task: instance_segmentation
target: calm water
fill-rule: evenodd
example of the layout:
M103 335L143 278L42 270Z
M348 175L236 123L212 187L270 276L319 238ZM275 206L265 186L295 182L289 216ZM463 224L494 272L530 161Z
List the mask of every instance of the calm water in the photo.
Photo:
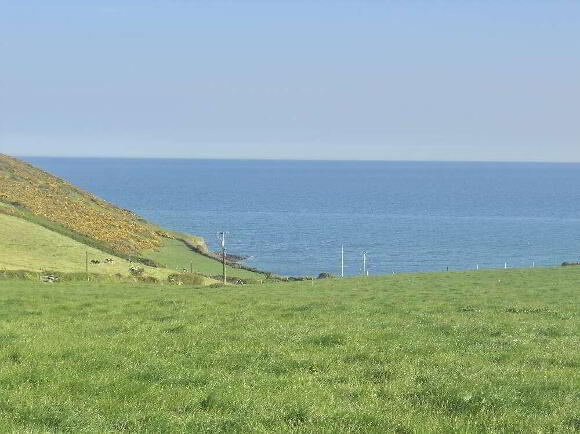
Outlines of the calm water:
M92 159L26 158L30 162L166 227L204 236L211 248L217 249L216 231L229 230L228 246L232 253L253 255L248 264L287 275L316 274L323 271L340 273L341 243L345 251L345 274L361 273L363 249L367 251L370 274L426 270L485 268L511 266L551 265L580 258L580 164L377 162L321 162L189 160Z

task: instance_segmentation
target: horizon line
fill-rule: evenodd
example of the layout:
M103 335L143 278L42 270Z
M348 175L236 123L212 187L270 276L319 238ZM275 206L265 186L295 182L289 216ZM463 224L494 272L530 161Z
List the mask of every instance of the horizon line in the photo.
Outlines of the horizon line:
M274 158L216 157L200 157L144 156L117 156L113 155L101 156L59 155L40 155L12 155L16 158L54 158L77 159L124 159L128 160L132 159L139 160L188 160L211 161L274 161L297 162L390 162L413 163L484 163L513 164L580 164L580 160L576 161L548 160L456 160L402 159L326 159L306 158L302 159L296 158Z

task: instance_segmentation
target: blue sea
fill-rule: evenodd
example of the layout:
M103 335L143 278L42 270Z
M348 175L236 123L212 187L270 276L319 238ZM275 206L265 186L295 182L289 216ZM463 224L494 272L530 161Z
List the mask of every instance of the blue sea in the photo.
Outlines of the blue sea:
M316 275L321 272L341 273L341 245L344 245L345 275L361 274L363 251L367 252L369 274L439 270L542 266L580 259L580 164L506 163L303 161L37 158L27 157L27 161L163 226L203 236L211 249L218 249L217 231L228 231L227 246L230 253L250 256L246 264L286 275Z

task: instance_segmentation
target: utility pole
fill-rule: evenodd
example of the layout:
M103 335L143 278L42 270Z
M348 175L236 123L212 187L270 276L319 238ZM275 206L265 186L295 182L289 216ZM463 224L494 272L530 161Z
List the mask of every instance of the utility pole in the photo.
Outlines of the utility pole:
M345 246L341 245L341 277L344 277L344 247Z
M223 275L223 284L226 285L226 259L225 240L225 236L228 232L223 231L219 233L220 241L221 239L222 255Z

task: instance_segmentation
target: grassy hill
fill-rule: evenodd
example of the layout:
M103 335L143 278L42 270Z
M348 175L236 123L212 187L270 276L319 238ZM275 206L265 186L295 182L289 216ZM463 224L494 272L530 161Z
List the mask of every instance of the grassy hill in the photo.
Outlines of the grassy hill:
M187 234L180 234L149 223L130 211L118 207L65 181L20 160L0 154L0 269L51 270L74 273L85 271L85 257L87 250L94 259L114 258L114 263L101 266L91 266L91 272L109 274L128 274L128 260L134 259L152 267L143 266L146 275L161 279L172 273L192 270L197 273L218 277L222 274L222 267L219 262L204 255L205 244L202 238ZM249 279L262 280L266 278L264 274L228 266L227 275L235 279ZM208 282L216 282L211 279L204 279Z
M580 267L449 272L352 278L198 289L144 285L85 283L42 284L37 282L0 280L0 430L7 432L139 432L394 432L398 433L449 432L475 433L494 432L568 433L580 430Z

